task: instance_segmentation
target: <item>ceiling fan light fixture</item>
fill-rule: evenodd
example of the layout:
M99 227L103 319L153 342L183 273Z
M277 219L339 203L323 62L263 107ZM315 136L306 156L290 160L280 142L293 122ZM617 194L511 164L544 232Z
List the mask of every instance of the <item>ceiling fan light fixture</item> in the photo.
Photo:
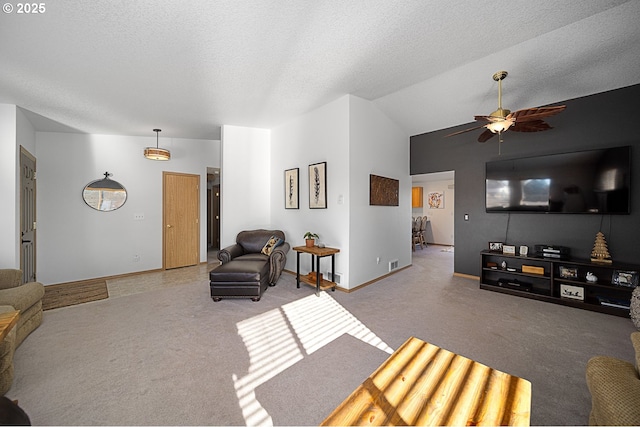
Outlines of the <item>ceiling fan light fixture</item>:
M500 121L495 121L490 123L486 125L486 128L490 130L493 133L499 133L503 132L507 130L513 125L513 121L509 120L498 120Z
M170 160L171 155L169 150L162 148L158 147L159 141L159 132L161 132L161 129L153 129L154 132L156 132L156 141L157 139L156 147L146 147L144 151L144 157L150 160L166 161Z

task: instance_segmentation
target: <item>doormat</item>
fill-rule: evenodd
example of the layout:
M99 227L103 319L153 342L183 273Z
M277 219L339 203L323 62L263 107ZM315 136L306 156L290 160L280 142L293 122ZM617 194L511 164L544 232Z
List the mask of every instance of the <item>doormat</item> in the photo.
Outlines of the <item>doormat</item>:
M43 306L43 310L47 310L105 299L109 297L106 281L103 279L86 281L74 282L45 286L45 294L42 301Z

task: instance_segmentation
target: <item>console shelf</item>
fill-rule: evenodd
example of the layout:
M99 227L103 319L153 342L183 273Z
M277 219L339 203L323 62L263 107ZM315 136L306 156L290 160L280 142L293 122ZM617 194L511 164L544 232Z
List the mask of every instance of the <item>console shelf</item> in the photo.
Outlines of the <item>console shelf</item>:
M640 271L640 266L624 264L603 264L581 259L561 259L513 255L487 251L481 251L481 265L480 288L497 292L604 313L625 317L629 316L629 307L633 288L614 284L611 279L615 271ZM598 277L597 282L587 281L586 276L588 272Z

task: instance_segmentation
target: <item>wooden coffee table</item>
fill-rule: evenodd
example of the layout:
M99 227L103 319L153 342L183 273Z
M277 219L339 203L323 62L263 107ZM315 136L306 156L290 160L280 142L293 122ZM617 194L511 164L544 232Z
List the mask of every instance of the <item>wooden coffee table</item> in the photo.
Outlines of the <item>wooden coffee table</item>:
M0 341L4 339L9 332L10 332L12 327L16 325L19 317L19 311L11 311L13 312L0 313Z
M454 425L458 426L473 425L501 425L528 426L530 422L531 394L531 383L524 379L501 372L464 357L418 339L412 336L324 420L320 425Z

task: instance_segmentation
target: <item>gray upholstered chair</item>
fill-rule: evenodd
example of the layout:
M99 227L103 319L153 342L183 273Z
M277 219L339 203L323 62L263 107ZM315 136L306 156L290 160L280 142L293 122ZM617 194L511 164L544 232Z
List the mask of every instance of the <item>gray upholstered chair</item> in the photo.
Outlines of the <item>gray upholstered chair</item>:
M636 358L635 363L621 360L608 356L594 356L587 362L586 375L587 385L592 397L592 408L589 418L589 425L640 425L640 376L638 371L640 362L640 332L633 332L630 337L635 350Z
M27 336L41 324L43 315L42 304L42 299L44 295L44 286L38 282L22 283L22 271L15 269L0 269L0 313L17 310L21 313L16 326L10 332L0 344L0 394L4 395L10 388L13 380L13 354L15 350L24 340Z

